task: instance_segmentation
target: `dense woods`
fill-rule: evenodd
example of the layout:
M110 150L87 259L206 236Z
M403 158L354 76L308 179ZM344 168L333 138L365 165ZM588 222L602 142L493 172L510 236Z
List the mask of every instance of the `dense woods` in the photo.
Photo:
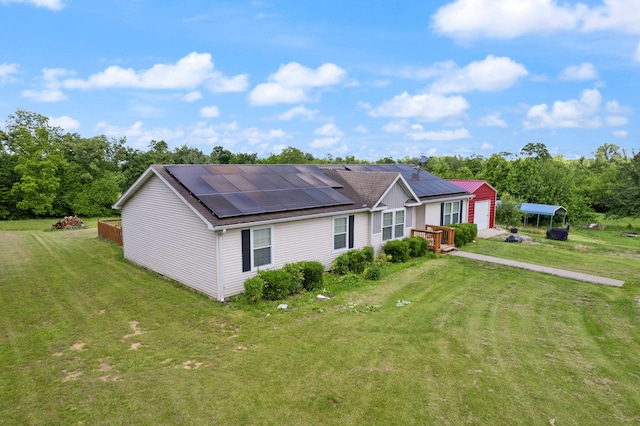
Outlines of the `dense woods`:
M11 219L76 215L93 217L114 214L110 207L118 198L150 164L245 164L364 163L352 156L317 158L292 146L263 158L254 153L233 153L218 145L209 153L184 145L171 150L166 142L151 140L146 151L126 146L126 138L110 139L102 135L86 138L74 133L63 133L62 129L50 125L46 117L26 110L18 110L6 119L5 131L0 130L0 219ZM478 155L433 157L422 159L405 157L401 159L381 158L375 163L406 163L419 164L426 170L446 179L484 179L498 190L499 197L524 202L564 205L568 210L570 222L589 222L595 212L619 217L640 215L640 152L627 152L614 144L604 143L589 157L568 160L560 156L551 156L543 143L528 143L518 152L493 154L488 158Z

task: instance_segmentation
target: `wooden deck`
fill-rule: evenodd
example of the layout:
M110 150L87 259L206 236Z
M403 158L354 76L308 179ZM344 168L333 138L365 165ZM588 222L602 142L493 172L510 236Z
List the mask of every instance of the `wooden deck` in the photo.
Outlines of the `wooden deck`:
M425 225L425 230L415 229L411 229L411 236L418 236L427 239L429 243L429 250L430 250L436 253L447 253L456 250L454 242L455 228L451 227L430 225Z

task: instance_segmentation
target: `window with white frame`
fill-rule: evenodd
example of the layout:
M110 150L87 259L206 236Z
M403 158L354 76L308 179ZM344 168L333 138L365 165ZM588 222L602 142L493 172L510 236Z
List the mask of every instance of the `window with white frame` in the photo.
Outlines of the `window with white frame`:
M253 267L255 268L266 265L270 265L272 262L272 247L271 228L252 229L252 247Z
M454 201L448 202L443 203L443 211L442 224L445 225L456 224L461 223L461 213L460 215L461 207L461 201Z
M346 249L348 241L348 217L336 217L333 221L333 250L339 250Z
M404 236L405 220L405 212L404 208L399 210L389 211L383 212L382 225L382 240L385 241L393 239L401 238Z

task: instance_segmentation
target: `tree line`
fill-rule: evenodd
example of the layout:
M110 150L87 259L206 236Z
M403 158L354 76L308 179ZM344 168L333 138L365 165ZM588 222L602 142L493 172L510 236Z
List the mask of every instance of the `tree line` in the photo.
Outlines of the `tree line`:
M75 215L90 217L113 215L111 207L119 197L152 164L295 164L328 163L343 164L366 163L351 156L317 158L294 147L285 148L279 153L260 159L256 153L235 153L216 145L208 155L199 149L183 145L170 150L167 142L151 140L146 151L126 146L126 138L108 138L103 135L87 138L74 133L66 133L49 123L48 118L36 113L20 109L6 119L5 131L0 130L0 219L13 219ZM593 158L565 159L561 156L551 156L543 143L528 143L517 153L502 152L486 158L480 155L393 159L389 157L381 158L374 163L419 164L422 168L444 179L484 179L497 190L499 198L511 201L561 205L567 208L569 220L573 222L589 222L596 212L618 217L640 216L640 153L629 153L614 144L605 143L593 153Z

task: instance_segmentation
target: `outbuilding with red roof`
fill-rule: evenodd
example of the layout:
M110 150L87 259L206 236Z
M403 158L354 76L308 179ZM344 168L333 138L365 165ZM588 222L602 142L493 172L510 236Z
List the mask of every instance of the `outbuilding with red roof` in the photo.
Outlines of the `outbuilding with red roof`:
M468 219L469 223L475 223L479 230L495 227L495 214L497 195L497 190L484 180L448 180L453 184L475 195L473 199L469 200L468 207Z

